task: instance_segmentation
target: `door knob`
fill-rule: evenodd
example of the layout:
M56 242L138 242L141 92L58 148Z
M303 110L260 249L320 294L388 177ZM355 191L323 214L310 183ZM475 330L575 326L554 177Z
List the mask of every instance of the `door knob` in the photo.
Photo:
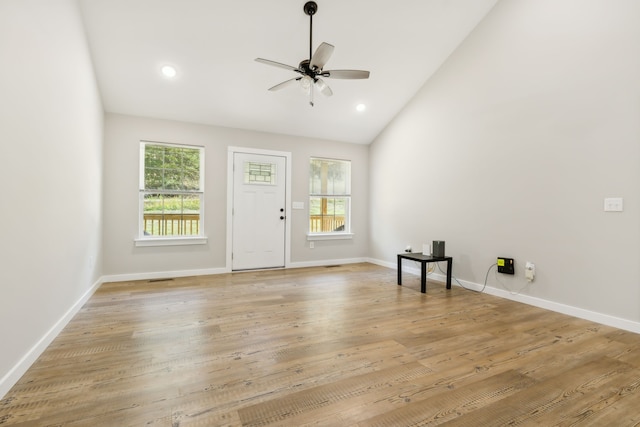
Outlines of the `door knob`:
M280 216L280 219L283 220L285 219L285 216Z

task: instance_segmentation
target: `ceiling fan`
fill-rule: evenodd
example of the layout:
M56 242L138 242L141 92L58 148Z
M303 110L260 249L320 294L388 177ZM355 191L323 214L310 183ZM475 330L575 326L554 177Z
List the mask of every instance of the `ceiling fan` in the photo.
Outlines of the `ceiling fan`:
M291 70L300 75L269 88L270 91L276 91L299 82L304 91L308 91L310 98L310 105L314 106L314 87L326 96L331 96L333 93L331 89L322 78L353 79L368 79L370 74L369 71L357 70L323 70L324 66L329 59L334 49L333 45L323 41L312 56L312 41L313 15L317 12L318 7L315 1L309 1L305 3L303 10L310 18L309 49L309 59L302 60L297 67L261 58L256 58L255 61L269 65Z

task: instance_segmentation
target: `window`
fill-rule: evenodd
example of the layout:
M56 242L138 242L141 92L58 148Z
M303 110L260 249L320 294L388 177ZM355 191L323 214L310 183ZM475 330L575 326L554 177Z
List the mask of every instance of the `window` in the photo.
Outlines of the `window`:
M276 185L276 164L251 162L245 162L244 167L244 184Z
M351 161L316 158L310 158L310 190L309 213L309 227L310 235L317 234L350 234L350 213L351 191L350 183L351 177Z
M203 215L204 149L200 147L149 142L141 142L140 169L140 238L177 237L203 237L202 223Z

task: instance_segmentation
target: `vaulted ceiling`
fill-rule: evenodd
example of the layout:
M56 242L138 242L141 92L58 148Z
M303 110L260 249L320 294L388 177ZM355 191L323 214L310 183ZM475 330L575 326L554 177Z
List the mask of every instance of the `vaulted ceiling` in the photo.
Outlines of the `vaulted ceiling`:
M493 7L498 0L316 0L319 9L313 18L313 51L323 40L336 47L324 69L367 69L372 73L367 80L326 79L333 92L331 98L316 94L313 108L301 89L293 85L278 91L267 91L270 87L297 75L291 71L258 63L253 60L260 57L295 66L309 55L309 17L302 9L307 0L80 0L90 48L105 109L109 112L365 144L370 143L384 128ZM164 65L172 65L178 72L172 80L164 77L161 70ZM366 111L356 111L357 104L365 104Z

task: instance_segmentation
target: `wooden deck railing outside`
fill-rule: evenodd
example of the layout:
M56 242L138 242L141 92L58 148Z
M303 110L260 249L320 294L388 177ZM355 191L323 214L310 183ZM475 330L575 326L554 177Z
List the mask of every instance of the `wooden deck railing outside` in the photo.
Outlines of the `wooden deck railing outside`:
M144 222L144 230L145 234L159 236L184 235L198 235L200 228L200 214L149 214L145 213L143 218ZM343 231L345 223L345 216L321 215L310 215L310 232L315 233Z
M145 213L143 217L144 223L144 231L146 235L165 236L198 235L200 227L200 214L149 214Z
M345 223L345 215L326 215L310 215L310 232L313 233L329 232L338 231L343 231Z

